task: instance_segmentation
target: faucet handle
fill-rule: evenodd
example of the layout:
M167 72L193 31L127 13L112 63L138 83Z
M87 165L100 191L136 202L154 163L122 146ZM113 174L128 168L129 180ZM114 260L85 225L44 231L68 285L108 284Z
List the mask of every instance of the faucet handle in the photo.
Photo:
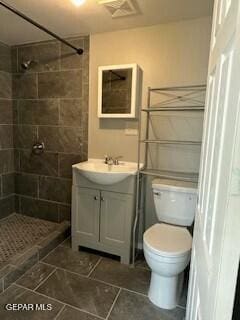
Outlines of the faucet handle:
M115 157L113 161L114 165L119 165L119 159L124 158L122 156L119 156Z
M105 160L104 161L105 164L108 164L109 162L110 159L111 161L112 157L108 155L104 155Z

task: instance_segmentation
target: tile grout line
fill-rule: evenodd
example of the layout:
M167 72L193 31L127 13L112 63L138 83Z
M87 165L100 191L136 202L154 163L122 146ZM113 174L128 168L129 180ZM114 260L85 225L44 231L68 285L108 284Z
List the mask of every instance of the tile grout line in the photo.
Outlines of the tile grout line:
M38 264L40 260L39 253L39 248L37 244L34 244L34 245L26 249L24 252L20 253L17 254L18 258L16 259L22 259L22 257L23 257L30 252L30 254L33 250L35 252L34 255L36 254L37 256L37 261L30 267L26 270L24 272L21 276L11 283L11 284L15 283L19 280L24 277L26 273ZM16 268L17 265L10 259L8 263L5 267L7 266L11 266L15 268ZM18 216L22 214L14 213L9 216L5 218L1 219L1 221L13 216ZM10 270L4 277L8 276L11 272ZM27 218L27 216L24 217ZM45 239L44 237L43 241Z
M34 290L33 292L39 288L57 269L67 272L68 272L77 276L82 277L86 279L93 280L104 284L110 286L114 287L120 290L120 291L124 290L134 294L136 294L140 295L147 298L147 294L145 294L132 290L122 287L106 282L102 280L96 279L92 277L90 277L93 272L103 259L101 256L98 261L88 275L79 274L79 273L71 271L67 269L63 268L44 262L43 259L47 258L51 253L59 247L66 247L62 244L68 239L72 237L70 236L65 239L54 248L45 256L38 261L38 263L41 263L49 266L54 267L54 270L49 274L47 278L40 283ZM178 305L176 306L180 308L186 310L186 308L182 306ZM20 286L26 289L31 290L20 285L18 286ZM18 280L22 278L25 274L24 272L24 275L19 278ZM19 285L14 282L13 284L14 284Z
M35 292L39 295L39 292L35 291L58 269L75 275L83 278L99 282L109 286L115 287L115 288L119 289L116 299L117 301L117 298L120 294L120 292L125 291L142 296L146 298L148 296L144 294L139 292L138 292L122 287L120 287L110 283L108 283L104 281L89 277L99 264L103 258L101 257L100 257L94 268L93 268L87 276L74 272L70 271L66 269L55 266L44 262L40 260L39 262L43 264L48 265L55 268L54 269L51 273L50 273L48 277L41 282L34 290L29 289L15 283L15 284L24 288L25 289ZM49 254L53 251L58 247L62 247L61 246L66 239L60 243L57 247L52 250ZM63 303L62 302L49 296L42 294L42 295L55 300L61 303ZM68 306L73 307L81 311L85 312L87 311L78 308L71 305ZM180 309L185 310L186 310L186 308L182 306L178 305L176 306L180 308ZM113 308L116 302L115 300L110 311L110 313ZM109 316L109 314L106 319L107 320ZM104 318L99 318L102 319Z
M39 262L43 262L43 259L47 258L52 252L60 246L61 246L61 244L67 239L65 239L62 241L55 247L51 250L43 257L39 260ZM55 265L54 267L56 267Z
M86 311L75 306L70 305L66 303L64 303L66 307L69 307L78 311L80 311L89 315L93 316L102 320L104 320L106 319L98 315L96 315L88 311Z
M67 237L63 242L61 242L59 246L67 248L69 248L68 246L62 244L67 240L70 239L71 241L71 236ZM71 245L70 245L70 249L71 249Z
M114 300L112 305L110 309L106 318L106 320L108 320L113 309L115 305L122 290L121 287L120 289Z
M31 123L23 122L21 123L15 124L9 123L1 123L2 126L15 126L22 127L20 126L33 127L37 126L41 127L45 127L60 128L77 128L81 129L81 125L68 125L50 124L43 124ZM26 148L18 148L21 149L29 149L25 147ZM61 100L56 98L55 100ZM10 149L15 149L12 147L11 147ZM9 149L10 148L3 148L5 149ZM0 99L2 100L1 97ZM65 152L60 152L63 153ZM64 98L63 100L65 100Z
M55 318L53 319L56 320L58 319L60 315L63 311L64 310L66 305L64 304L60 310L57 314Z
M48 200L44 198L40 198L37 200L40 200L46 202L50 202L56 204L68 206L70 206L70 204L68 203L55 201L53 200ZM67 178L61 178L57 176L53 177L41 175L33 174L31 175L36 175L36 176L41 178L42 177L51 178L65 181L70 182L71 180ZM33 199L37 199L35 198L30 196L22 195L20 194L21 197L27 199L31 200ZM56 221L47 220L51 222L60 223L58 222L54 222ZM5 197L6 198L9 196Z
M94 271L100 263L102 261L102 257L100 257L94 267L92 268L87 276L89 279L90 276Z
M62 53L60 41L59 43L59 40L57 45L58 47L58 70L56 71L62 71L61 68Z
M39 79L38 72L36 72L36 99L39 99Z
M57 267L53 265L44 263L42 260L43 259L49 255L53 251L63 243L66 239L64 240L58 245L53 249L45 256L41 259L40 260L38 256L38 261L22 275L15 281L11 284L15 284L18 285L17 282L18 281L24 277L28 271L35 267L39 263L48 265L54 268L54 269L47 277L48 279L50 275L55 271L56 271ZM46 279L42 281L34 290L36 290ZM39 257L39 253L38 251L38 255Z
M58 266L52 265L48 263L43 261L44 262L40 262L46 265L55 267L57 272L57 270L59 270L70 273L71 274L87 279L95 280L91 278L88 278L88 275L81 274L73 271L69 271L69 270ZM118 286L117 288L119 288Z
M17 53L16 61L17 63L16 68L17 74L19 71L19 49L20 48L16 47L16 55ZM13 75L13 72L12 73Z
M39 285L37 285L33 291L36 291L41 285L45 283L45 281L47 281L50 277L57 269L55 266L54 271L53 269L51 273L50 271L50 273L42 282L41 281Z
M37 262L38 263L36 263L30 268L25 272L16 280L11 284L14 284L16 283L23 278L26 274L26 273L36 266L39 262L39 258ZM10 272L7 274L8 275ZM10 263L9 265L11 265Z
M74 272L70 271L70 270L58 267L44 262L43 260L55 250L59 247L66 247L62 245L66 240L70 238L71 237L68 237L62 241L45 256L40 260L38 262L49 266L54 267L54 270L50 273L46 279L45 279L33 290L30 289L18 284L15 281L13 284L23 288L23 289L28 290L34 292L58 269L74 274L80 277L87 278L91 280L94 280L103 284L114 287L118 289L119 289L119 293L117 295L118 297L121 291L125 291L145 297L148 295L135 291L109 283L106 282L101 280L90 277L90 276L102 260L103 259L101 256L95 266L93 268L87 276ZM36 291L36 293L44 296L51 299L55 300L60 303L63 304L62 302L49 296L40 293ZM71 305L65 304L72 308L74 308L77 310L87 313L89 313L82 309L80 309ZM185 306L177 305L180 309L186 310ZM99 319L105 319L99 316L98 315ZM18 279L19 281L25 274ZM114 306L112 306L111 310L112 310ZM95 316L97 315L91 314ZM117 301L117 296L116 299ZM108 319L107 317L106 320Z
M89 275L84 275L61 267L57 267L54 265L52 265L43 261L41 263L45 264L49 266L53 266L57 268L56 269L70 273L83 278L91 280L107 285L115 288L124 290L129 292L132 293L140 295L144 297L147 297L147 294L145 294L132 290L128 289L124 287L121 287L111 283L106 282L102 280L91 277L87 276Z
M7 101L16 100L23 100L32 101L36 101L41 100L39 101L49 100L53 100L57 99L64 100L81 100L84 98L80 97L45 97L47 98L41 97L43 98L1 98L1 100L9 100ZM28 74L30 74L29 72Z
M64 304L69 307L73 308L77 310L85 313L96 317L102 320L104 320L106 319L98 315L96 315L83 309L81 309L75 306L69 304L65 302L63 302L57 299L50 296L48 296L40 292L36 291L33 290L25 287L21 285L14 283L14 285L27 291L29 291L33 293L49 299L50 300L54 301L61 304L61 305Z

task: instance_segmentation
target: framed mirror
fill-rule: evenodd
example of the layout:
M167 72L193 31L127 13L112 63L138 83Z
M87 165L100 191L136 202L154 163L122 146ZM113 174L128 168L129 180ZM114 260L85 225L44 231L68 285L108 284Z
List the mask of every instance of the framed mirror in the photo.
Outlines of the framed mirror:
M136 114L136 107L139 101L139 74L140 70L137 64L128 64L124 65L119 65L103 66L99 67L98 72L98 118L135 118Z

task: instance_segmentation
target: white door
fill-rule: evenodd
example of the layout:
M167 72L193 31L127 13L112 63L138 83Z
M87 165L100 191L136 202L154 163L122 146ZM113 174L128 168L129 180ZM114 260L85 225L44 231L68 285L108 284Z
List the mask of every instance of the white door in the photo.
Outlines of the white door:
M213 24L210 53L206 109L204 124L203 149L201 159L199 190L199 196L195 221L189 288L186 320L231 320L239 260L240 240L240 112L240 6L240 0L215 0Z

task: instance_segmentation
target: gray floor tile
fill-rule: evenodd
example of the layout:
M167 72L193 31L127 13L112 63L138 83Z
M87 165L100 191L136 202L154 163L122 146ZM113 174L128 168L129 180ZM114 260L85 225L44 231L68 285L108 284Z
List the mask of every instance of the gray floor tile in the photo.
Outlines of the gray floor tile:
M62 246L66 247L71 248L71 237L67 238L64 242L61 243L61 247Z
M54 267L45 264L39 263L27 271L22 278L19 279L16 283L20 285L33 290L54 270Z
M38 294L13 285L8 288L5 292L0 295L0 319L9 320L24 320L28 319L35 320L52 320L59 312L63 305L53 300L42 296ZM8 311L4 308L6 304L52 304L52 311L36 311L38 310L30 311Z
M17 280L28 270L34 265L38 262L38 251L37 247L33 247L21 255L16 255L9 261L11 266L13 267L13 270L7 274L4 278L4 289L8 288L11 284Z
M70 248L61 246L59 246L46 257L43 261L49 264L56 266L60 268L63 268L68 270L74 272L84 275L88 275L89 273L96 264L100 258L99 256L81 251L75 252Z
M149 301L148 297L144 297L144 296L123 290L122 290L113 309L109 318L109 320L152 320L183 320L185 313L184 309L180 308L177 308L173 310L168 310L160 309L155 306Z
M90 278L98 279L111 284L131 290L135 291L140 293L147 294L149 286L150 278L150 271L145 269L137 268L133 268L119 263L119 262L109 259L103 259L98 265L91 275Z
M8 262L0 262L0 272L6 267L7 263Z
M75 309L70 307L66 306L62 312L60 314L57 319L60 320L98 320L101 318L96 317L81 311Z
M73 274L67 271L56 270L36 291L76 307L83 310L99 316L106 317L119 290L116 288L91 279Z
M188 282L184 282L184 285L180 301L179 302L179 306L186 308L187 300L188 286Z
M137 258L135 262L135 267L143 268L146 269L150 270L150 269L145 259L143 254L140 254Z

